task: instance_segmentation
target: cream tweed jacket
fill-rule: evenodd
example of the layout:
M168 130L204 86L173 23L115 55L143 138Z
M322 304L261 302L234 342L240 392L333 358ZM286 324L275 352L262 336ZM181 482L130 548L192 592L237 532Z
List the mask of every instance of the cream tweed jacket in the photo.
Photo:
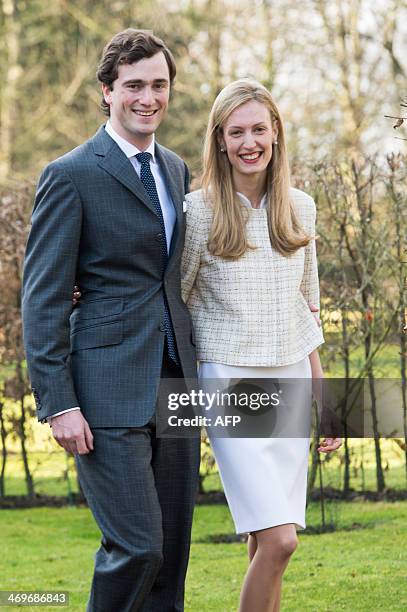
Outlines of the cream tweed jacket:
M204 199L202 189L186 195L186 233L182 264L182 296L192 316L198 360L244 366L281 366L295 363L303 359L324 341L322 333L309 309L309 302L319 306L319 288L315 241L286 258L273 248L269 237L266 208L253 209L249 206L249 218L246 226L249 243L255 245L258 249L249 251L236 261L228 261L208 253L207 242L212 220L212 210ZM315 235L316 208L312 197L297 189L291 189L291 196L299 219L306 233Z

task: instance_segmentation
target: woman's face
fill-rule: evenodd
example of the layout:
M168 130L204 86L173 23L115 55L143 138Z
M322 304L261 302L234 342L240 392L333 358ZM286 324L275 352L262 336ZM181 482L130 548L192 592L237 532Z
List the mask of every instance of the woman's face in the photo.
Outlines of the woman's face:
M231 164L234 178L239 178L239 182L246 177L253 175L265 175L267 167L272 157L272 144L277 138L277 122L272 123L270 112L265 105L255 100L243 104L233 111L226 121L223 127L223 133L219 139L221 147L225 150Z

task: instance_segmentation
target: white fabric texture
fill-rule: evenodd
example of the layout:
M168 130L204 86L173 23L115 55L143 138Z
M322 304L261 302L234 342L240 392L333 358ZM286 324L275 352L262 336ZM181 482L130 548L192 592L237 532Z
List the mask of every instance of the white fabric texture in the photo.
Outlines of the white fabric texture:
M218 466L226 497L235 525L237 533L251 532L276 526L291 523L302 529L306 526L305 517L308 462L310 439L277 437L261 438L228 438L214 437L209 427L207 431ZM199 373L200 385L206 391L205 379L208 383L214 379L218 379L220 387L227 388L229 379L244 378L268 378L311 379L311 370L309 358L307 357L300 362L284 367L239 367L222 364L205 362L200 364ZM310 419L312 403L312 387L310 379L308 385L298 385L299 391L287 417L291 419Z

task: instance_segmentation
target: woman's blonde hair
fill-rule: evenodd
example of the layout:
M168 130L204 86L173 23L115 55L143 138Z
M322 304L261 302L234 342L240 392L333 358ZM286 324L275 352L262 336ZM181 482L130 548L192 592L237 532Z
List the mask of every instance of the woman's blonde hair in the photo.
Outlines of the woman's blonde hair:
M216 98L211 111L204 144L202 186L207 200L211 202L214 213L208 244L209 251L214 255L233 260L239 258L249 249L255 248L248 243L246 232L246 225L248 217L247 208L242 205L235 191L232 175L232 167L225 152L221 153L219 139L223 132L223 127L230 114L238 107L252 100L256 100L266 106L270 112L272 123L278 125L278 144L273 144L272 158L267 169L268 226L272 246L283 255L287 256L309 243L312 237L305 234L297 218L289 195L290 183L289 171L282 120L279 112L269 91L257 81L249 79L241 79L228 84Z

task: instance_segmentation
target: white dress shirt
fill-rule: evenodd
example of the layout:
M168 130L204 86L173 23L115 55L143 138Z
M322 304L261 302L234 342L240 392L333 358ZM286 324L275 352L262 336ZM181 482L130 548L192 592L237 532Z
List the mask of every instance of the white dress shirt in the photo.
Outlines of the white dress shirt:
M161 206L164 222L168 255L170 250L171 242L176 221L176 211L170 194L167 188L163 174L155 155L155 137L153 133L152 141L145 151L151 154L150 168L155 180L157 191ZM117 144L132 164L139 177L141 172L141 165L135 156L142 151L122 137L114 130L109 120L108 120L105 126L105 130L109 135ZM50 425L52 418L63 414L69 412L80 409L80 407L74 407L55 414L48 418Z

